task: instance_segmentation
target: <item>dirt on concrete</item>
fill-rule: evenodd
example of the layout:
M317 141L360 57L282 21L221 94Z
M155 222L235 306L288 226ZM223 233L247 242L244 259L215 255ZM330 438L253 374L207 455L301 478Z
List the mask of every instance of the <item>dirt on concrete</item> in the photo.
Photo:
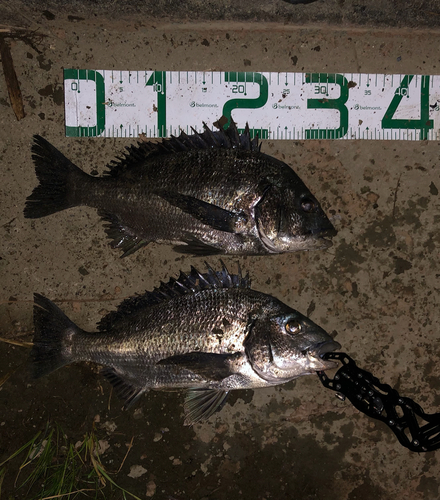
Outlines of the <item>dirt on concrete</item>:
M88 20L125 21L140 25L153 21L163 23L167 21L181 23L230 21L250 22L258 29L257 23L266 22L297 26L306 25L337 26L343 28L360 26L375 28L382 27L387 29L393 27L423 29L438 28L440 16L440 5L438 0L391 0L387 2L380 0L223 0L144 0L140 2L136 0L46 0L42 2L38 0L17 0L12 3L2 0L2 22L14 24L16 19L21 24L30 24L40 17L54 24L66 19L72 23L81 23Z

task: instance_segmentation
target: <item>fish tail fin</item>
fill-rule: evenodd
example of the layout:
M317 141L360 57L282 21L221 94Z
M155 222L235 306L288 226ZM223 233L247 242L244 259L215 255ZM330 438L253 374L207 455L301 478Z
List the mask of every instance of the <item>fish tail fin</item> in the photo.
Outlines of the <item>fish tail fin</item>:
M71 352L72 341L75 334L82 332L53 302L39 294L34 294L34 336L30 359L33 378L38 378L74 361Z
M80 204L75 198L75 188L81 185L89 176L76 166L51 144L41 136L35 135L32 150L32 157L34 161L36 174L40 183L27 199L23 215L27 218L40 218Z

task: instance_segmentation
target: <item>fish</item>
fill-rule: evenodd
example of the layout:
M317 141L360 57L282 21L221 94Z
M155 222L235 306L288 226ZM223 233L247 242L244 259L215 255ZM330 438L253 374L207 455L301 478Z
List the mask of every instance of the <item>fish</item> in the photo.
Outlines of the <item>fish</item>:
M226 130L213 131L204 123L204 133L182 134L155 142L149 141L126 147L126 152L108 165L106 173L101 178L89 175L75 165L39 134L34 136L32 155L39 184L27 198L24 210L24 218L41 218L72 207L83 206L94 207L104 222L104 227L112 247L122 251L122 256L127 256L152 242L171 244L177 252L202 256L223 254L244 255L261 255L329 248L332 244L331 239L337 232L317 200L296 173L285 163L262 152L258 137L252 139L248 124L241 135L233 121Z
M244 277L239 266L237 274L230 274L222 261L221 269L216 271L206 263L207 272L200 272L192 265L190 272L180 274L150 291L127 299L101 319L96 332L87 332L71 321L58 306L40 294L34 294L34 336L30 359L30 365L33 377L38 378L69 364L79 362L94 362L102 367L101 372L124 403L123 408L129 408L148 390L185 391L184 424L188 425L207 420L224 405L230 391L240 389L255 389L283 384L299 377L336 367L336 362L324 359L324 355L341 347L330 335L304 315L272 296L252 289L249 274Z

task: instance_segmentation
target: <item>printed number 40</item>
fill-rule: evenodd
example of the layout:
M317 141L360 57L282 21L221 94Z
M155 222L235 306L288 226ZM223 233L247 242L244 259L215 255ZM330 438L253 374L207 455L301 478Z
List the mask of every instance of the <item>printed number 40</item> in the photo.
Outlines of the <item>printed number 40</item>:
M403 79L392 100L382 120L382 129L403 129L420 130L420 139L423 140L427 139L429 130L434 128L433 120L429 119L429 87L430 75L421 76L420 112L420 119L397 119L393 118L396 111L403 97L408 95L408 88L415 75L406 75Z

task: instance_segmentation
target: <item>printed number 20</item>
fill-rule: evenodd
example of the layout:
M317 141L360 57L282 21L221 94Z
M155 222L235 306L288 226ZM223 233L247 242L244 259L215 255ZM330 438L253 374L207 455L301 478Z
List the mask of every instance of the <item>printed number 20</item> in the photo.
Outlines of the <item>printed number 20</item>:
M232 93L241 93L245 94L245 86L240 84L236 84L232 86Z

